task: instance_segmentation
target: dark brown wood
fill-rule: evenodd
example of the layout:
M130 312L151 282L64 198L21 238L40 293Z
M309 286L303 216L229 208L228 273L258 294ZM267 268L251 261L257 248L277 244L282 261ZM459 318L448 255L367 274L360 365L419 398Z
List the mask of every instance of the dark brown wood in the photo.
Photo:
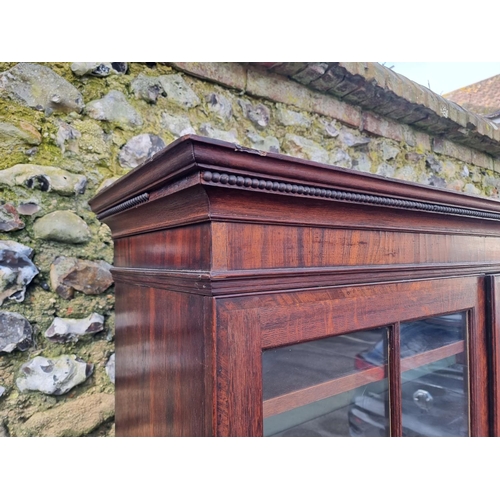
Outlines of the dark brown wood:
M227 248L222 249L219 244L213 252L224 251L226 255L225 263L220 256L221 270L242 270L322 268L348 266L392 266L412 264L416 266L442 263L463 265L473 257L477 265L499 264L500 255L500 238L456 234L450 235L403 232L301 227L257 224L228 224L226 229ZM253 252L241 252L241 248L252 248Z
M489 326L490 367L489 389L491 408L490 422L491 426L491 436L500 437L500 276L496 275L487 276L487 303L488 309L487 314Z
M262 436L263 428L262 401L262 372L260 339L258 324L253 322L251 312L242 310L229 314L219 307L217 320L218 328L216 341L217 367L216 379L217 383L217 436Z
M211 411L213 404L213 376L208 376L213 365L213 342L211 338L211 298L137 286L122 286L119 282L116 287L116 301L117 305L116 326L118 334L116 338L116 403L118 410L116 414L116 435L121 436L208 436L216 434Z
M209 271L211 266L210 258L211 242L211 232L209 223L202 223L187 226L126 237L115 239L115 258L114 265L119 268L131 268L140 269L144 268L161 270L165 269Z
M392 435L401 435L401 423L399 375L413 363L428 363L449 351L430 351L413 358L399 360L397 326L400 322L465 310L469 316L467 345L470 403L470 430L472 435L500 435L500 411L499 278L485 280L485 274L500 274L500 202L384 178L275 154L258 152L227 143L192 136L182 138L96 196L90 206L111 229L115 244L117 386L116 422L118 435L262 436L263 416L290 407L294 400L310 402L358 383L352 375L262 403L262 350L382 326L395 325L390 336L390 390ZM487 308L485 290L489 292Z
M488 351L486 325L486 281L484 277L479 277L476 289L476 305L470 309L468 316L468 358L469 384L470 394L469 398L470 410L470 432L472 436L489 436L488 422L489 418L488 397L488 387L487 383L488 377L487 369Z
M400 323L397 322L389 328L388 350L389 394L390 435L393 437L402 437L403 433L402 416L402 407L401 398L402 391L401 386L402 382L401 379L402 365L400 345ZM416 359L414 363L419 363Z
M255 321L261 325L262 337L262 348L266 349L283 345L290 344L393 324L399 321L409 321L474 308L477 304L477 277L463 277L437 280L401 282L373 285L334 287L328 289L292 292L250 298L247 303L259 303L260 307L255 310Z
M105 218L103 220L111 228L114 238L118 238L137 234L141 234L165 228L169 228L199 223L209 220L208 210L209 206L206 194L200 186L194 186L165 197L157 198L150 196L150 202L128 209Z

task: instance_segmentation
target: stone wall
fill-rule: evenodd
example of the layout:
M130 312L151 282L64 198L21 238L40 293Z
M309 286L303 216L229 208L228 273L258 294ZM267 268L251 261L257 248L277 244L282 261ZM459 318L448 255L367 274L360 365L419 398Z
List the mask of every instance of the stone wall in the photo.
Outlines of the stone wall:
M30 64L0 63L0 436L113 435L114 391L113 320L112 243L108 227L98 221L86 203L94 194L180 136L192 133L394 178L496 198L500 188L500 136L495 126L376 64L300 63L268 63L257 65L226 63L65 63Z

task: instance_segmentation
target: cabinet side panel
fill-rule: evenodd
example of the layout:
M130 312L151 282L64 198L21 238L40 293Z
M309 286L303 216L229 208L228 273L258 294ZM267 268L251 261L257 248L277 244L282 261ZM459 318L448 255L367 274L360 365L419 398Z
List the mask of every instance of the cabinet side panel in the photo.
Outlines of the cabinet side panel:
M188 270L208 270L210 266L210 225L206 222L182 227L163 230L120 238L115 241L115 267L121 267L159 269Z
M117 283L116 292L116 432L118 436L199 436L212 435L212 391L210 379L206 374L212 372L211 349L211 298L166 290L127 285L123 283Z

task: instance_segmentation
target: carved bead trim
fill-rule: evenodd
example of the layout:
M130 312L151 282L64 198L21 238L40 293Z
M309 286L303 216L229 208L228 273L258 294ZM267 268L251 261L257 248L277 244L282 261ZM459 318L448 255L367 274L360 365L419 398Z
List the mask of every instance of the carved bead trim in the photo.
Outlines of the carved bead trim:
M106 210L99 214L98 214L97 218L100 220L104 218L108 217L119 212L136 206L143 203L147 202L149 198L148 192L143 194L139 195Z
M422 211L483 218L483 219L500 220L500 214L455 207L382 196L362 194L354 192L281 182L244 176L208 171L202 171L202 178L206 183L228 185L253 190L284 193L319 198L360 203Z

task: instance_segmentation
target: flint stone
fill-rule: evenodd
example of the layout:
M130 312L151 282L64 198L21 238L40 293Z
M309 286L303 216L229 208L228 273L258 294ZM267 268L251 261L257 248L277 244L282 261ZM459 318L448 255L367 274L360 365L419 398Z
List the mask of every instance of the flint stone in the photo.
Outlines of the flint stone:
M418 163L424 156L424 155L414 152L409 152L405 154L406 161L407 160L413 163Z
M353 160L347 151L345 151L342 149L336 149L330 156L330 165L334 165L338 167L351 168L359 160Z
M386 161L396 158L399 153L400 153L400 149L396 147L386 143L382 143L381 150L382 158Z
M364 154L360 154L356 160L355 158L352 162L352 168L359 171L366 172L371 172L372 163L368 155Z
M84 194L87 180L85 176L77 174L73 174L65 170L56 167L25 164L19 164L4 170L0 171L0 184L5 184L11 186L17 185L33 189L38 189L42 191L53 191L64 196L70 196L76 194Z
M399 169L396 173L394 177L397 179L403 180L407 181L418 182L417 173L413 167L409 165L405 165L405 166Z
M234 143L238 142L237 134L235 130L227 131L221 130L213 127L210 123L205 123L200 126L200 131L202 135L212 138L228 142Z
M10 123L0 122L0 147L11 147L17 144L24 143L31 145L39 145L41 142L41 136L34 126L25 122L21 122L18 127Z
M38 391L50 395L61 395L67 393L75 386L84 382L93 373L93 365L82 360L73 355L63 355L56 358L47 358L39 356L22 365L15 383L21 392L30 391Z
M200 100L194 92L181 76L176 74L174 75L164 75L157 78L164 91L168 100L186 109L193 108L200 104Z
M288 153L292 155L323 163L328 163L329 159L329 153L314 141L292 134L286 134L284 141L284 146Z
M115 353L113 353L110 357L106 365L105 369L108 376L113 384L115 384Z
M206 101L208 104L210 110L216 113L220 116L225 120L231 119L232 113L232 106L230 100L221 94L211 93L205 97Z
M9 353L16 349L20 351L25 351L32 345L33 335L32 327L26 318L20 314L11 312L0 311L0 352L5 352Z
M379 175L386 177L394 177L395 169L395 167L386 163L382 163L377 169L376 174Z
M24 299L26 287L38 273L38 270L30 259L33 253L32 249L17 242L1 240L0 243L0 304L1 306L6 298L10 298L21 303Z
M469 183L465 185L464 192L468 194L476 195L480 195L482 194L480 190L477 187L470 183Z
M306 117L300 113L293 111L285 109L279 108L276 115L277 119L283 126L311 127L311 120Z
M174 136L179 137L186 135L192 134L196 133L190 122L188 118L181 116L172 115L168 113L164 112L161 117L160 123L162 127L170 131Z
M0 232L6 232L19 230L24 228L24 224L20 218L18 212L14 206L7 203L0 206Z
M443 179L433 174L429 177L428 182L429 185L437 187L444 188L446 187L446 181Z
M17 208L18 213L22 215L32 215L40 211L41 207L37 204L33 202L29 202L25 203L20 203Z
M103 261L91 261L69 257L60 256L55 259L51 266L50 275L51 289L65 299L71 299L74 295L74 289L88 295L96 295L102 293L113 284L113 279L110 271L111 265Z
M44 334L45 337L54 342L75 342L82 338L85 338L103 330L104 321L104 317L96 313L93 313L86 318L80 319L61 318L56 317Z
M75 141L81 137L81 132L76 129L70 125L60 120L58 124L59 125L58 130L56 137L56 143L60 148L63 154L65 153L66 149L66 142L70 142L69 143L68 149L73 152L78 153L79 151L78 145Z
M371 142L370 138L359 136L353 134L346 129L342 129L339 133L339 138L342 143L346 146L355 148L358 147L363 146Z
M135 108L130 105L122 92L116 90L112 90L102 98L88 103L85 110L87 115L96 120L107 121L116 124L119 128L127 129L139 127L143 125L143 120Z
M132 81L130 87L136 98L141 99L149 103L155 104L159 96L163 94L163 88L160 82L158 77L152 77L141 74Z
M35 238L45 240L79 244L88 242L92 237L86 222L77 215L69 211L54 211L37 220L33 226Z
M460 192L464 189L465 183L463 180L459 179L454 181L453 181L447 185L447 189L448 189Z
M14 252L20 253L28 258L32 257L34 253L33 249L27 246L17 242L9 240L0 240L0 250L10 250Z
M81 93L72 85L48 67L42 65L29 63L19 63L11 69L0 74L0 96L4 96L35 109L45 111L48 115L55 111L67 113L74 111L81 113L84 103Z
M350 168L354 165L358 164L360 160L352 160L351 156L347 152L343 150L339 149L332 153L330 157L330 164L346 168Z
M255 148L260 150L278 153L280 152L280 146L279 142L277 138L272 136L263 137L253 132L248 132L247 136Z
M454 163L449 161L445 161L443 164L442 173L445 176L449 178L454 176L457 175L457 167Z
M335 138L340 134L338 127L337 129L337 124L335 120L334 120L330 122L323 122L324 128L324 135Z
M163 140L155 134L141 134L131 138L125 145L124 145L119 154L119 162L122 167L127 168L134 168L143 163L166 146Z
M425 159L426 165L428 167L433 171L437 173L441 172L442 170L442 164L435 156L431 155L427 155Z
M71 64L71 69L74 74L78 76L83 76L87 75L99 77L106 77L112 74L125 74L128 68L127 63L119 62L121 63L101 62L75 62Z
M242 109L246 117L259 128L262 129L266 128L269 124L270 118L270 112L269 108L262 104L258 104L254 106L249 102L239 98L238 103Z

